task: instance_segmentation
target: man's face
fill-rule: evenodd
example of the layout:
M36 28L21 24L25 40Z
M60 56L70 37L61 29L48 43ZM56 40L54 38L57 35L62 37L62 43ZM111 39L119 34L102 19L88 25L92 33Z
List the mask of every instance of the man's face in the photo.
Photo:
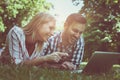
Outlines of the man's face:
M72 44L74 44L80 37L83 32L84 32L85 28L85 24L82 24L74 22L75 23L72 23L68 28L68 26L64 28L65 30L63 31L65 31L63 35L65 35L65 39L67 43Z

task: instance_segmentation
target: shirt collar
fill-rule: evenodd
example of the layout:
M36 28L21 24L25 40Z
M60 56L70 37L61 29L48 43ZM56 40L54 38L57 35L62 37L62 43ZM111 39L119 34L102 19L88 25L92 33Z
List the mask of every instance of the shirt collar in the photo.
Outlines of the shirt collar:
M62 36L63 32L60 32L59 35L59 40L58 38L59 42L59 46L60 44L63 48L64 45L62 43ZM72 45L68 45L65 47L70 47Z

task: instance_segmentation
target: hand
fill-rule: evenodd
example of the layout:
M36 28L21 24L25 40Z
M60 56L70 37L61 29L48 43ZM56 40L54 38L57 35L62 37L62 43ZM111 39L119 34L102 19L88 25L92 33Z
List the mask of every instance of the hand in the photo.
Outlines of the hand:
M69 56L68 53L60 52L56 52L61 58L64 57L68 57Z
M62 68L71 70L75 70L76 69L76 65L75 65L71 62L66 61L64 62L63 62L61 66L62 66Z
M51 54L46 56L47 61L52 62L59 62L62 58L63 57L67 57L69 55L67 53L59 52L54 52Z

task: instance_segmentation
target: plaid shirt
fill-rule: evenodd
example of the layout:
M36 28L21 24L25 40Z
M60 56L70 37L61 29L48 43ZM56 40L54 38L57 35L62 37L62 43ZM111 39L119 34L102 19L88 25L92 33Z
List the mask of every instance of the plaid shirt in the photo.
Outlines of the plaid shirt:
M68 60L73 63L73 64L78 66L81 62L83 58L84 48L84 40L82 36L81 36L77 42L75 44L66 46L63 45L62 42L61 32L56 34L50 38L49 39L47 43L46 44L45 49L44 47L43 52L46 54L44 55L49 54L51 54L53 52L65 52L69 54L69 58L65 59ZM64 58L63 61L65 61Z
M14 63L17 64L18 64L26 60L30 60L40 56L42 56L42 53L41 55L42 51L41 49L41 51L37 50L38 44L38 43L35 44L35 48L32 54L33 55L29 55L26 47L25 40L25 35L22 29L17 26L14 26L9 32L7 36L7 41L6 42L8 43L6 43L9 48L9 52L11 57L12 57Z

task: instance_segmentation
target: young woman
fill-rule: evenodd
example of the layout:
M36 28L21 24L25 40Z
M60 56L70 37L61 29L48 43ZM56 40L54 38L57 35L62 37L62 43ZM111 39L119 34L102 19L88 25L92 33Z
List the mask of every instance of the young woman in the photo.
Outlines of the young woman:
M39 13L32 18L32 19L26 26L22 27L14 26L9 32L7 36L6 42L10 56L11 56L11 62L17 64L22 64L35 65L46 62L50 61L57 62L61 59L62 56L66 56L67 54L56 52L57 53L53 53L49 55L44 56L44 54L42 50L42 49L44 46L44 42L47 41L48 38L52 35L55 28L55 24L56 22L55 18L51 15L47 13L42 13L44 12L40 13Z

